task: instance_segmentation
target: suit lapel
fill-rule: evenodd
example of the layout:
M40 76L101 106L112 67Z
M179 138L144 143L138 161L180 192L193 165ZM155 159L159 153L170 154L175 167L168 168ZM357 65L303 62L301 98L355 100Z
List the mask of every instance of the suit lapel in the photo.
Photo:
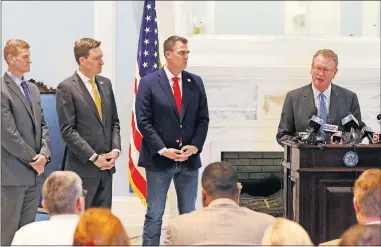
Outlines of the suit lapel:
M158 80L172 106L173 109L177 117L180 119L180 117L177 108L174 98L174 96L167 77L165 72L163 68L159 70L158 76Z
M332 84L331 85L331 90L330 103L328 116L328 120L329 122L335 119L338 119L339 115L339 110L341 99L341 94L336 85ZM335 124L341 124L339 123L332 123Z
M311 109L315 109L316 108L315 103L314 95L312 90L312 86L311 84L304 88L304 89L302 92L302 94L304 98L304 103L299 107L303 107L303 111L301 112L308 112L310 108ZM316 112L316 115L318 115L318 112ZM309 117L311 117L310 115Z
M191 82L193 82L193 78L187 73L184 70L182 73L182 100L181 121L179 122L182 122L186 112L188 105L189 101L189 97L191 93Z
M4 77L7 84L10 90L12 90L22 102L26 108L29 114L33 121L34 123L35 121L35 119L32 110L32 106L27 103L24 95L21 91L21 90L13 80L6 72L4 76ZM30 92L30 89L29 90Z
M101 120L98 112L94 101L84 83L76 72L75 73L73 76L74 85L77 89L82 95L86 101L87 101L88 105L94 113L101 124L103 125L102 120Z

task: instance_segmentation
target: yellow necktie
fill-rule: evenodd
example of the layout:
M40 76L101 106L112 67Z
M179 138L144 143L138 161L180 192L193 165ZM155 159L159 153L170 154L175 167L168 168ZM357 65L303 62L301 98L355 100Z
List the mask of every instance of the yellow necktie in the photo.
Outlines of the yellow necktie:
M95 104L99 114L100 118L101 119L102 119L102 115L101 100L100 96L97 90L96 85L94 80L90 80L90 81L92 88L92 93L94 97Z

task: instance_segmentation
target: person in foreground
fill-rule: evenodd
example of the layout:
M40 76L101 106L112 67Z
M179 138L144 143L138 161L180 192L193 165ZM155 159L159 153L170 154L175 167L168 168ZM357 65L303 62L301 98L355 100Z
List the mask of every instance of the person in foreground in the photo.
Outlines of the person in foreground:
M139 158L138 165L146 168L147 192L147 212L145 218L143 234L143 245L160 245L162 218L164 213L166 197L172 178L173 180L177 195L179 214L188 213L194 210L197 196L198 178L198 170L201 166L200 155L207 135L209 120L206 92L201 78L184 70L187 65L189 51L186 38L171 35L164 43L164 54L167 62L162 68L143 77L140 81L136 98L135 111L138 128L143 137Z
M2 78L1 87L1 245L10 245L16 231L23 226L34 221L36 216L40 195L40 186L42 179L42 174L49 159L50 153L50 140L47 127L40 102L40 93L38 87L24 78L24 74L30 71L30 65L32 62L30 58L30 47L28 43L19 39L11 39L6 42L4 49L4 58L8 66L7 70Z
M314 113L328 124L341 125L341 120L350 113L359 121L361 121L361 113L357 95L349 90L332 83L338 71L338 58L335 52L327 49L317 51L313 57L311 67L312 83L291 91L286 96L283 107L276 137L277 142L283 146L282 141L291 140L297 132L305 132L308 125L309 119Z
M314 246L310 238L310 237L306 231L302 226L295 222L284 218L277 218L276 222L268 227L265 231L264 235L262 239L262 245L270 245L274 246L285 245L295 246L303 245Z
M181 215L170 220L167 227L164 243L167 245L260 245L262 237L266 228L276 221L273 216L253 211L247 208L238 206L240 191L238 187L238 174L231 164L224 162L216 162L207 166L202 175L202 198L203 208L194 211L190 213Z
M363 172L356 181L354 185L354 191L353 204L356 215L357 223L361 225L376 225L381 226L381 169L372 168L374 169L369 169ZM319 244L321 245L338 245L342 239L336 239L326 242Z
M351 227L340 236L341 240L339 244L339 246L381 246L381 226L379 225L364 225L358 224Z
M74 232L79 219L79 215L83 213L84 209L84 192L82 188L82 180L76 173L69 171L56 171L48 176L43 186L42 193L43 198L42 205L44 209L48 212L50 219L46 221L38 221L26 225L17 231L13 240L12 245L36 245L40 246L47 245L72 245Z
M108 78L98 75L102 71L103 61L103 54L100 46L102 42L89 38L83 38L75 42L74 49L74 56L79 67L77 71L58 85L56 95L56 105L59 123L62 137L67 146L64 169L76 172L83 179L83 186L88 192L86 199L86 208L90 207L102 207L111 208L112 200L112 177L115 172L115 161L119 156L121 148L120 128L116 105L111 82Z
M81 217L75 230L72 245L75 246L126 246L130 245L130 241L128 236L119 218L112 214L111 210L106 208L88 208L85 212Z

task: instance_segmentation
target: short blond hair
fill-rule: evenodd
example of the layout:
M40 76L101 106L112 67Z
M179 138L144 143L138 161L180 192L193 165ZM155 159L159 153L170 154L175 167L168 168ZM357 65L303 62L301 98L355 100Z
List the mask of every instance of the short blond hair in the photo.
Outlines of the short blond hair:
M82 57L87 58L91 49L99 47L101 45L101 41L98 41L94 39L90 38L82 38L82 39L75 41L74 48L74 55L76 60L79 65L80 63L79 58Z
M354 197L360 209L360 213L364 216L371 217L381 217L381 173L381 169L373 168L374 169L369 169L363 172L356 181L354 185Z
M20 49L29 49L30 47L28 43L23 40L19 39L11 39L6 42L3 53L4 53L4 58L8 65L8 62L7 57L10 55L17 56L19 48Z
M338 65L338 58L337 54L333 51L329 49L320 49L322 50L318 50L314 55L312 60L312 64L311 66L315 65L314 64L314 61L317 56L322 55L323 57L327 57L332 59L335 62L336 66L337 69Z
M297 223L292 221L285 218L279 218L275 219L277 220L271 225L267 227L264 233L262 240L262 245L313 245L313 244L308 234L302 226Z

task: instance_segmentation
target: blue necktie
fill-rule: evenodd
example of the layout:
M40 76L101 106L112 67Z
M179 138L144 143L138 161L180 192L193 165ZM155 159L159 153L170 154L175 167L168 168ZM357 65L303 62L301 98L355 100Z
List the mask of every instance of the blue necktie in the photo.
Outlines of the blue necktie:
M24 92L25 98L28 104L31 105L31 101L28 87L27 86L25 81L24 80L21 84L22 87Z
M321 92L319 96L320 100L320 107L319 116L326 124L328 121L328 113L326 105L326 96L322 93ZM323 130L323 126L321 126L320 131L322 137L325 138L325 134Z

